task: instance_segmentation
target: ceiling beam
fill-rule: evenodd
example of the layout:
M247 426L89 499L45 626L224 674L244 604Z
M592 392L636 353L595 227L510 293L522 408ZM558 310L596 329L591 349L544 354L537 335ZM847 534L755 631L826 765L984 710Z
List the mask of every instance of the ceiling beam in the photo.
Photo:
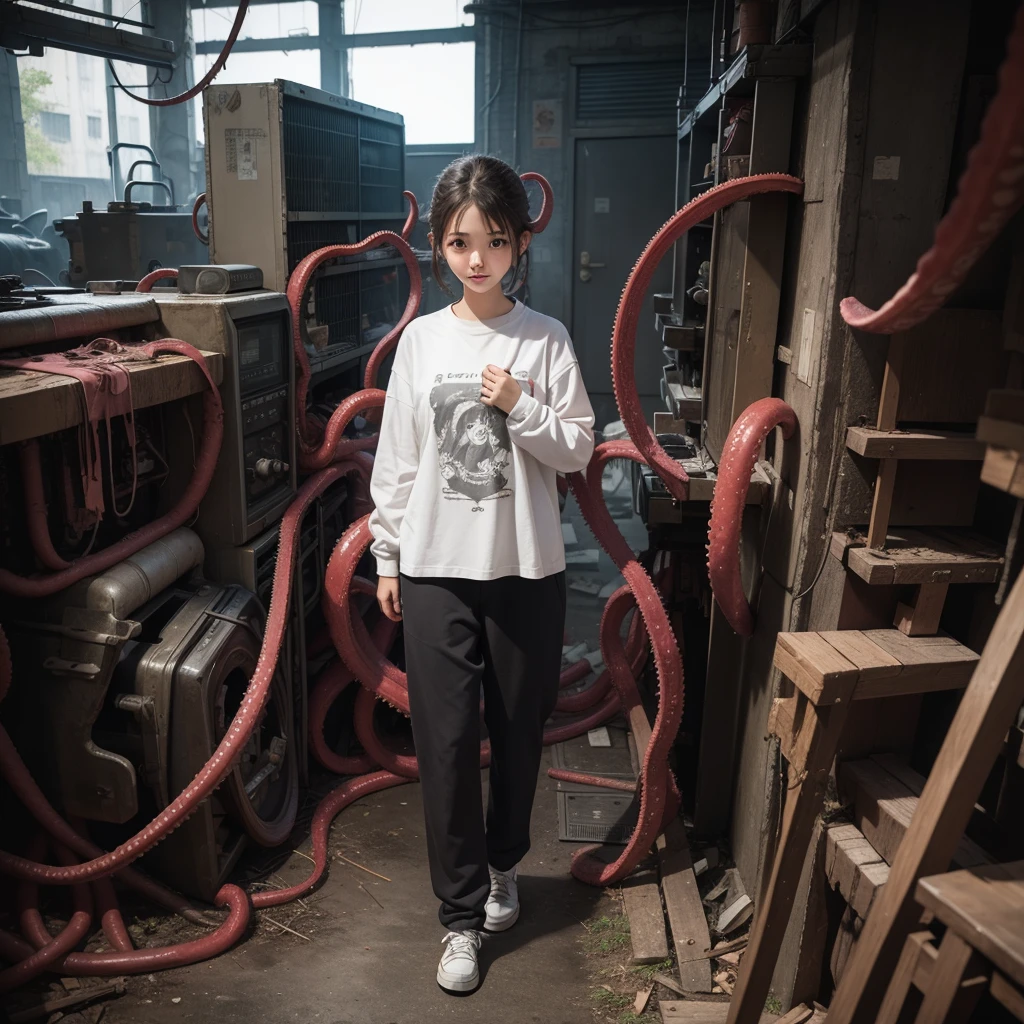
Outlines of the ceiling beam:
M0 47L17 51L27 51L33 55L41 55L47 46L166 69L172 69L176 49L170 40L128 31L12 3L2 3L4 13L0 21Z
M473 25L449 28L367 33L346 34L330 42L333 47L343 49L362 47L403 46L430 43L450 43L472 41L476 38ZM320 38L314 35L300 36L237 39L231 52L291 51L320 48ZM225 44L224 40L196 42L195 49L196 54L219 54Z

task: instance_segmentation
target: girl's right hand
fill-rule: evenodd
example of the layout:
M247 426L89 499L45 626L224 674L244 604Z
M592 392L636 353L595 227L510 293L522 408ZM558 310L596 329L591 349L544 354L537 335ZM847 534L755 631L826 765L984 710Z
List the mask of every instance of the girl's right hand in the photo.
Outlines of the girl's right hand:
M382 576L378 578L377 599L382 612L391 621L398 622L402 620L400 593L400 581L398 577L386 577Z

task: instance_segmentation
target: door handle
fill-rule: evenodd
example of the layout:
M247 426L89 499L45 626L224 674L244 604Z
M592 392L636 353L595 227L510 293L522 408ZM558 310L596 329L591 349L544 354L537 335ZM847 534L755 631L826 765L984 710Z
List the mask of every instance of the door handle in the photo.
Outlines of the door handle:
M586 282L590 281L592 277L591 268L601 268L605 267L605 263L592 262L590 256L589 252L583 250L580 254L580 267L579 276L581 281Z

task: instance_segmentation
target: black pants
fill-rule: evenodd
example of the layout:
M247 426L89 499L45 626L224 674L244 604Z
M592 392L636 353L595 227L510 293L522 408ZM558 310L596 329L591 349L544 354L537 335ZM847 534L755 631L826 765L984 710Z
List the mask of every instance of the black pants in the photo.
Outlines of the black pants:
M482 929L489 884L488 865L506 871L518 863L530 847L529 827L542 748L543 728L557 700L566 602L564 572L538 580L513 576L484 581L462 579L401 577L401 594L412 728L421 777L429 863L434 892L441 902L439 920L450 930ZM484 696L484 717L491 744L488 805L485 828L479 770L481 688Z

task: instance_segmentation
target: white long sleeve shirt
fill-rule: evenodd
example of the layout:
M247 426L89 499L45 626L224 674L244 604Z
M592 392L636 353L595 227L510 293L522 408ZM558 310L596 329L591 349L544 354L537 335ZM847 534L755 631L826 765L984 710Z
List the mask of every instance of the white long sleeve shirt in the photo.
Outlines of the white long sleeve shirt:
M450 306L412 321L395 350L370 488L376 507L370 518L373 553L381 576L456 577L484 580L512 575L541 579L566 567L555 474L584 470L592 455L594 415L568 333L562 324L517 302L508 314L484 322L457 318ZM509 370L523 391L509 415L480 402L482 371L490 363Z

